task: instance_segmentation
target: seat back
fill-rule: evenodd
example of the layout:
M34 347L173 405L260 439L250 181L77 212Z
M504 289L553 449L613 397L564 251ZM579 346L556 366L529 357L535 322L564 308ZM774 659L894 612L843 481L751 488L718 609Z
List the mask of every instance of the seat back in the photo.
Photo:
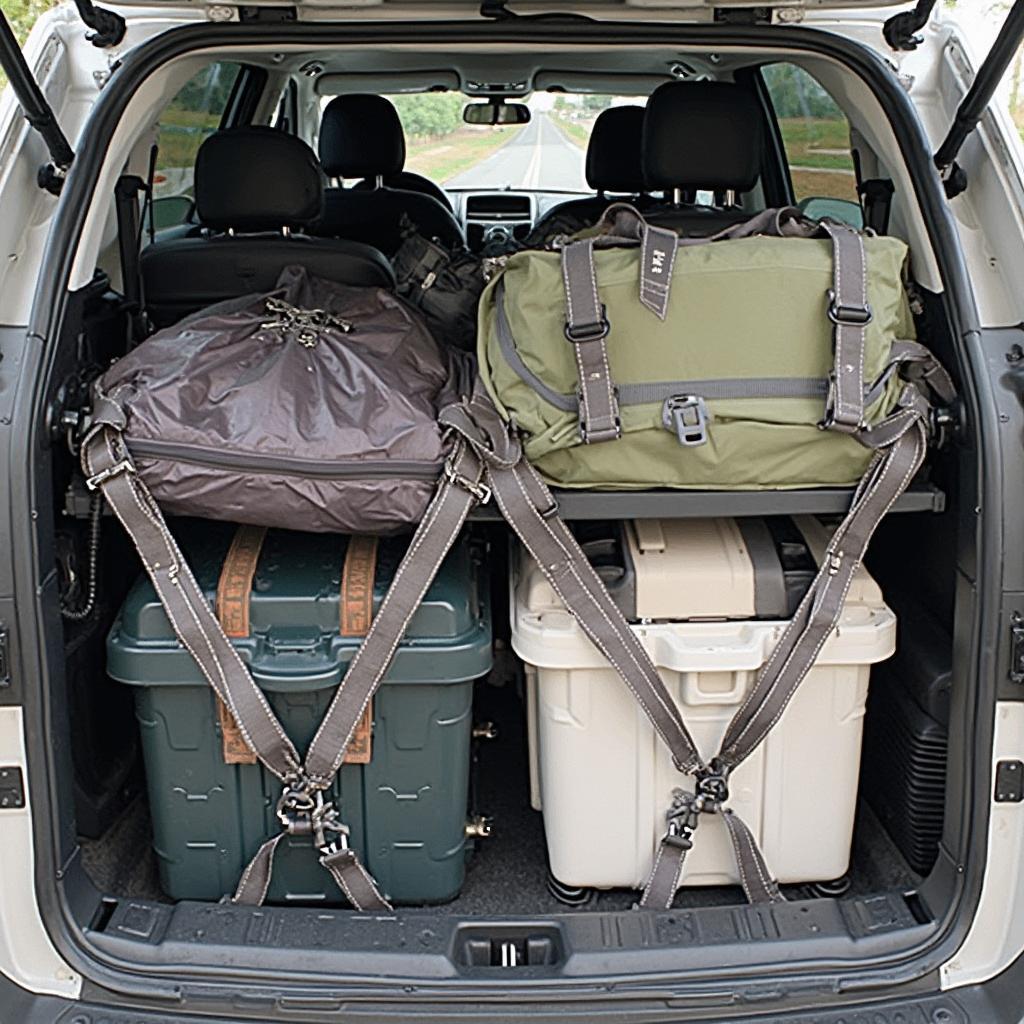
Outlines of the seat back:
M683 235L705 236L751 216L757 211L738 207L735 201L736 194L750 191L759 180L765 136L765 114L753 93L734 83L673 81L660 86L649 98L643 123L641 148L644 179L652 190L664 192L669 198L644 213L649 220ZM688 200L699 190L708 190L726 199L718 206L699 205Z
M349 239L373 245L391 256L401 243L403 221L406 216L424 236L435 238L448 247L464 243L464 235L451 210L432 195L388 186L386 180L404 181L405 142L403 130L394 106L383 97L366 94L336 96L324 110L319 141L320 162L325 173L332 179L363 179L368 187L331 187L326 190L323 215L313 229L318 235Z
M285 266L302 265L313 275L343 284L393 287L394 279L389 264L378 250L354 242L306 237L298 233L322 216L324 183L315 154L303 141L272 128L250 127L219 131L205 141L198 152L195 170L196 212L204 230L197 236L159 241L145 248L140 257L144 299L151 322L157 327L165 327L209 305L251 293L272 290Z
M563 202L553 207L537 222L529 238L539 243L561 234L572 234L597 222L610 204L616 201L629 201L642 210L647 208L653 200L646 193L642 170L641 149L644 107L630 105L609 108L601 112L594 123L588 143L585 166L586 181L597 195Z

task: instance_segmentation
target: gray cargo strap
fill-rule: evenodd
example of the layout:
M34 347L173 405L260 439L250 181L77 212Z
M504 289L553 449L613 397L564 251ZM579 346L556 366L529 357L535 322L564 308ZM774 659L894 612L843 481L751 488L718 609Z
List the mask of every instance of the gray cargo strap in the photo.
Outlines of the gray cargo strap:
M619 674L651 721L653 727L667 747L679 772L688 773L702 769L703 763L674 700L670 696L643 645L632 630L568 528L557 515L557 506L545 483L525 459L520 457L513 466L501 466L482 451L481 455L487 468L487 482L503 515L540 567L543 574L585 633ZM441 421L459 431L474 446L478 445L476 423L463 406L442 410Z
M684 861L703 812L721 812L730 835L743 887L751 901L777 901L783 898L769 872L752 834L742 820L727 808L729 774L757 748L782 715L838 621L848 591L875 529L922 464L927 446L926 422L919 405L908 398L908 406L888 419L899 422L898 432L876 455L857 489L849 512L832 537L817 576L755 680L755 684L731 720L716 756L710 761L711 775L698 778L696 791L680 814L678 795L668 813L669 823L640 905L666 907L672 903Z
M605 310L598 297L594 264L592 254L593 241L589 239L568 244L562 252L562 268L566 299L566 320L564 333L574 352L579 382L579 428L581 440L587 444L616 439L621 435L621 420L608 360L605 340L609 331Z
M143 565L165 609L173 629L218 697L228 706L247 743L272 773L282 780L297 774L302 760L218 622L206 598L196 582L155 501L137 473L117 427L103 419L104 406L94 421L82 447L82 463L91 489L99 489L138 550Z
M827 294L827 314L833 325L834 364L830 380L831 386L822 425L826 428L846 433L855 433L864 426L864 359L867 326L873 319L867 293L867 263L861 234L850 227L833 221L822 221L821 227L831 240L833 252L833 285Z
M381 680L410 619L472 508L486 493L478 481L481 471L478 460L466 444L457 444L440 485L361 647L353 658L309 748L304 764L219 624L190 571L146 485L137 474L120 434L121 421L117 404L99 395L95 407L99 412L83 445L82 462L91 488L100 490L132 539L180 641L189 650L207 681L232 712L246 741L264 765L284 784L277 810L284 831L263 843L241 878L233 901L257 905L267 896L276 848L285 834L311 835L321 855L319 859L357 910L391 909L347 843L348 830L335 807L323 798L341 764L348 743Z

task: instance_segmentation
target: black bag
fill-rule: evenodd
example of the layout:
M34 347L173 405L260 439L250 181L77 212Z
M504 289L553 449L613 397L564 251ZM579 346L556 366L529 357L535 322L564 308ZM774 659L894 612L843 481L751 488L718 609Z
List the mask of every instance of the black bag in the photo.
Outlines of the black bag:
M467 248L460 246L449 249L422 235L407 219L403 231L403 242L392 259L399 296L419 310L433 334L442 343L464 350L474 350L476 345L478 300L485 283L484 262Z

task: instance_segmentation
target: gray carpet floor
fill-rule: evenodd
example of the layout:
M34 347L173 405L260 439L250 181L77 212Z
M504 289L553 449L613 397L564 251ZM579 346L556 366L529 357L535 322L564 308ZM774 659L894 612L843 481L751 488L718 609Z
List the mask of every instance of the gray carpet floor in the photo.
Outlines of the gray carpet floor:
M638 897L634 891L597 892L584 907L569 908L549 893L542 816L529 807L528 774L522 704L512 684L480 687L477 719L490 719L498 725L498 738L481 744L474 773L476 809L493 818L494 836L480 841L470 862L460 898L447 906L450 912L464 916L529 915L629 909ZM152 848L148 808L142 799L131 806L101 840L82 840L83 864L98 887L111 896L162 900ZM847 898L889 890L910 890L919 882L864 802L859 807ZM682 889L677 897L676 907L722 906L744 902L738 887ZM811 886L788 886L785 895L798 899L817 895Z

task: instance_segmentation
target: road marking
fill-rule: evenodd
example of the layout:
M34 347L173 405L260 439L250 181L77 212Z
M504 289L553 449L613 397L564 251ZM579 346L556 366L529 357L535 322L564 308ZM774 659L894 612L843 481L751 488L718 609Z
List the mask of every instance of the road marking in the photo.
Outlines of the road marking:
M543 127L544 122L538 118L536 136L531 157L523 177L521 188L530 190L538 188L541 167L543 147L542 143Z

